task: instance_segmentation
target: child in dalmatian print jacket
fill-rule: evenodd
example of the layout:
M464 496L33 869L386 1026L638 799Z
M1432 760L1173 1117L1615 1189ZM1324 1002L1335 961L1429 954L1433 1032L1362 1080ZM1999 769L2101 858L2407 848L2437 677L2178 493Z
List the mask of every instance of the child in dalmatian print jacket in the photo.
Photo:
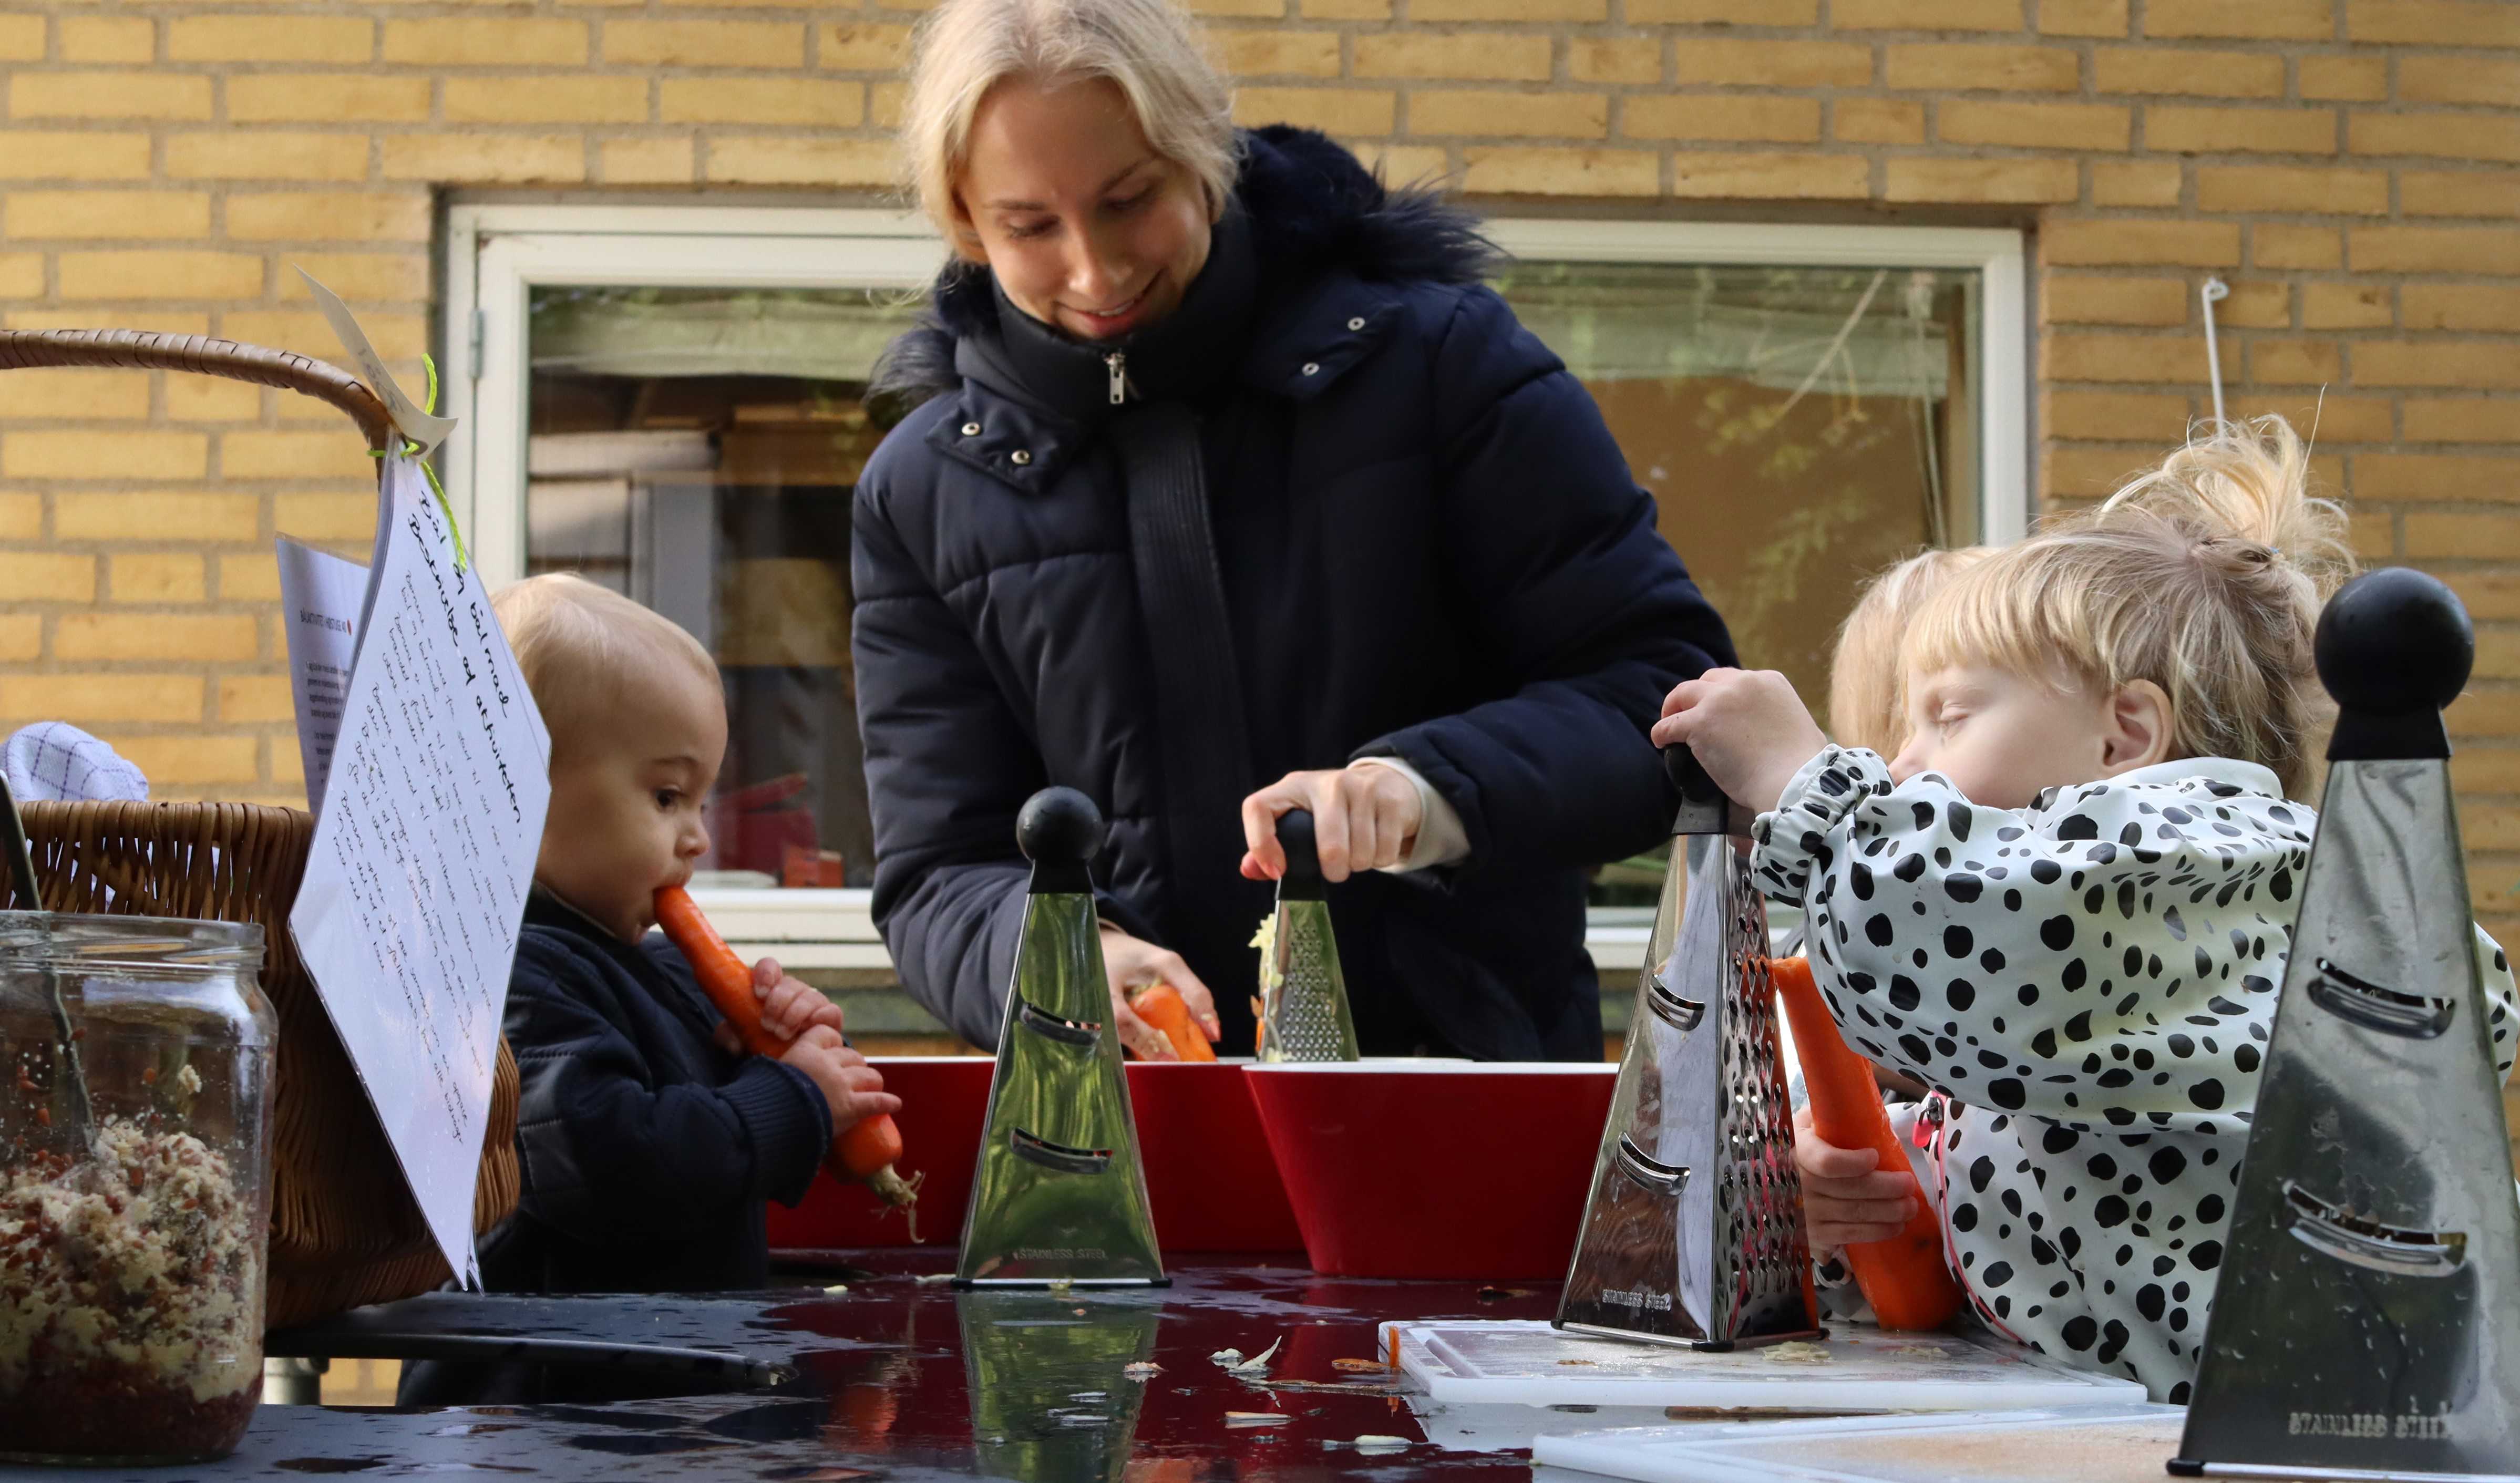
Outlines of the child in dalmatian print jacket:
M1754 869L1769 896L1806 909L1814 973L1850 1046L1928 1088L1923 1193L1938 1211L1953 1267L1978 1315L1996 1329L2080 1367L2140 1379L2155 1399L2185 1401L2198 1358L2317 817L2304 803L2320 705L2310 650L2319 604L2348 571L2336 508L2306 496L2306 450L2279 418L2201 437L2101 506L1957 572L1927 599L1902 644L1908 738L1897 758L1827 744L1781 675L1716 670L1672 692L1655 742L1686 742L1733 797L1761 805ZM1893 1236L1912 1208L1909 1171L1874 1171L1872 1153L1822 1145L1804 1130L1796 1145L1815 1250ZM2511 1068L2513 979L2502 952L2476 933L2499 1069Z

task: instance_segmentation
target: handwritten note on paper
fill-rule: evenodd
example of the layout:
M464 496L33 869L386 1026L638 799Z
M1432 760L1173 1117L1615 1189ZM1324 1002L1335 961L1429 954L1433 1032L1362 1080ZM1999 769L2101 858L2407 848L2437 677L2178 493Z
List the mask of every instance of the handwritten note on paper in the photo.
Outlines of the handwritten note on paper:
M292 933L446 1260L468 1284L478 1282L472 1239L473 1192L487 1116L504 1000L549 798L549 739L475 572L456 567L454 537L415 463L397 456L385 469L387 533L371 575L372 591L303 882L291 918Z
M302 763L310 808L321 811L327 775L345 706L370 578L370 568L283 536L276 542L281 595Z

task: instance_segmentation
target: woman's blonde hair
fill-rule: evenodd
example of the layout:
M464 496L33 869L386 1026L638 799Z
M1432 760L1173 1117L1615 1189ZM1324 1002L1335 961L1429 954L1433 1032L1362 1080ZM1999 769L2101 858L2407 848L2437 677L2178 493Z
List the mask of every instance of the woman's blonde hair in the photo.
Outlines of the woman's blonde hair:
M1830 667L1828 712L1831 736L1840 745L1869 748L1885 758L1897 755L1911 731L1905 705L1902 650L1905 634L1927 600L1959 572L1989 555L1991 548L1974 546L1955 549L1930 549L1907 558L1868 579L1852 611L1840 626Z
M1907 663L1924 672L1972 663L2107 692L2143 679L2166 692L2172 714L2171 757L2222 756L2264 764L2298 797L2310 780L2310 747L2325 707L2314 671L2312 642L2321 605L2354 568L2341 509L2309 493L2308 452L2287 422L2269 415L2249 423L2217 425L2092 510L2059 518L1955 578L1922 609L1909 638Z
M682 626L624 596L571 573L551 573L512 583L492 595L492 607L552 738L554 765L567 761L588 742L590 729L616 724L618 703L637 678L653 674L659 661L681 661L715 687L719 672L708 651Z
M946 0L919 26L900 136L908 187L950 244L968 244L970 231L955 189L968 160L972 121L987 92L1004 79L1103 78L1117 86L1156 153L1187 169L1205 191L1211 219L1221 214L1236 180L1238 146L1231 114L1232 91L1207 55L1200 29L1169 0Z

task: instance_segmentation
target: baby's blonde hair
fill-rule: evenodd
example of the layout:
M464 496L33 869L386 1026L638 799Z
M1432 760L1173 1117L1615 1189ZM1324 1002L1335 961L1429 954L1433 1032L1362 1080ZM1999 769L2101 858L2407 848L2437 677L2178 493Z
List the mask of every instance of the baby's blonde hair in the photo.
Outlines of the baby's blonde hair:
M552 573L512 583L492 595L492 606L552 738L554 766L562 765L584 745L590 728L615 724L618 703L631 685L662 659L683 660L713 688L719 683L716 663L699 642L680 625L626 597L572 573Z
M968 160L972 120L989 90L1010 76L1039 80L1103 78L1117 86L1156 154L1186 168L1204 190L1212 219L1221 214L1233 188L1238 160L1230 88L1207 55L1198 25L1169 0L946 0L919 26L899 136L907 186L949 243L970 245L970 223L958 204L955 188Z
M1988 556L1990 548L1973 546L1954 549L1929 549L1903 560L1867 580L1856 605L1839 629L1830 668L1828 712L1831 735L1840 745L1869 748L1885 758L1897 755L1911 731L1905 706L1902 648L1906 632L1927 600L1958 573Z
M2219 424L2090 511L2061 517L1957 577L1923 607L1909 637L1907 664L1923 672L1971 663L2109 693L2138 680L2151 681L2168 696L2171 712L2170 757L2223 756L2266 765L2296 797L2310 781L2309 745L2324 710L2313 664L2312 641L2321 605L2354 568L2341 509L2309 493L2308 452L2287 422L2271 415L2245 424Z

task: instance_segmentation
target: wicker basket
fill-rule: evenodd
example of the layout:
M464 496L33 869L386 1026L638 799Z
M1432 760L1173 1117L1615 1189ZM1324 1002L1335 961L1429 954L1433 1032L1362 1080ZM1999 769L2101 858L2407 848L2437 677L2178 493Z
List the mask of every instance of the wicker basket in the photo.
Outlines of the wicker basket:
M379 1123L286 929L310 848L315 821L303 810L226 803L37 802L22 810L48 909L254 922L266 931L262 984L282 1022L276 1081L269 1326L279 1327L430 1289L449 1276ZM195 337L89 331L0 333L0 368L92 366L184 370L317 395L351 416L372 448L383 447L392 428L382 406L364 384L336 368L292 354ZM515 1133L519 1089L517 1066L503 1038L475 1196L475 1230L484 1232L514 1210L520 1186Z

